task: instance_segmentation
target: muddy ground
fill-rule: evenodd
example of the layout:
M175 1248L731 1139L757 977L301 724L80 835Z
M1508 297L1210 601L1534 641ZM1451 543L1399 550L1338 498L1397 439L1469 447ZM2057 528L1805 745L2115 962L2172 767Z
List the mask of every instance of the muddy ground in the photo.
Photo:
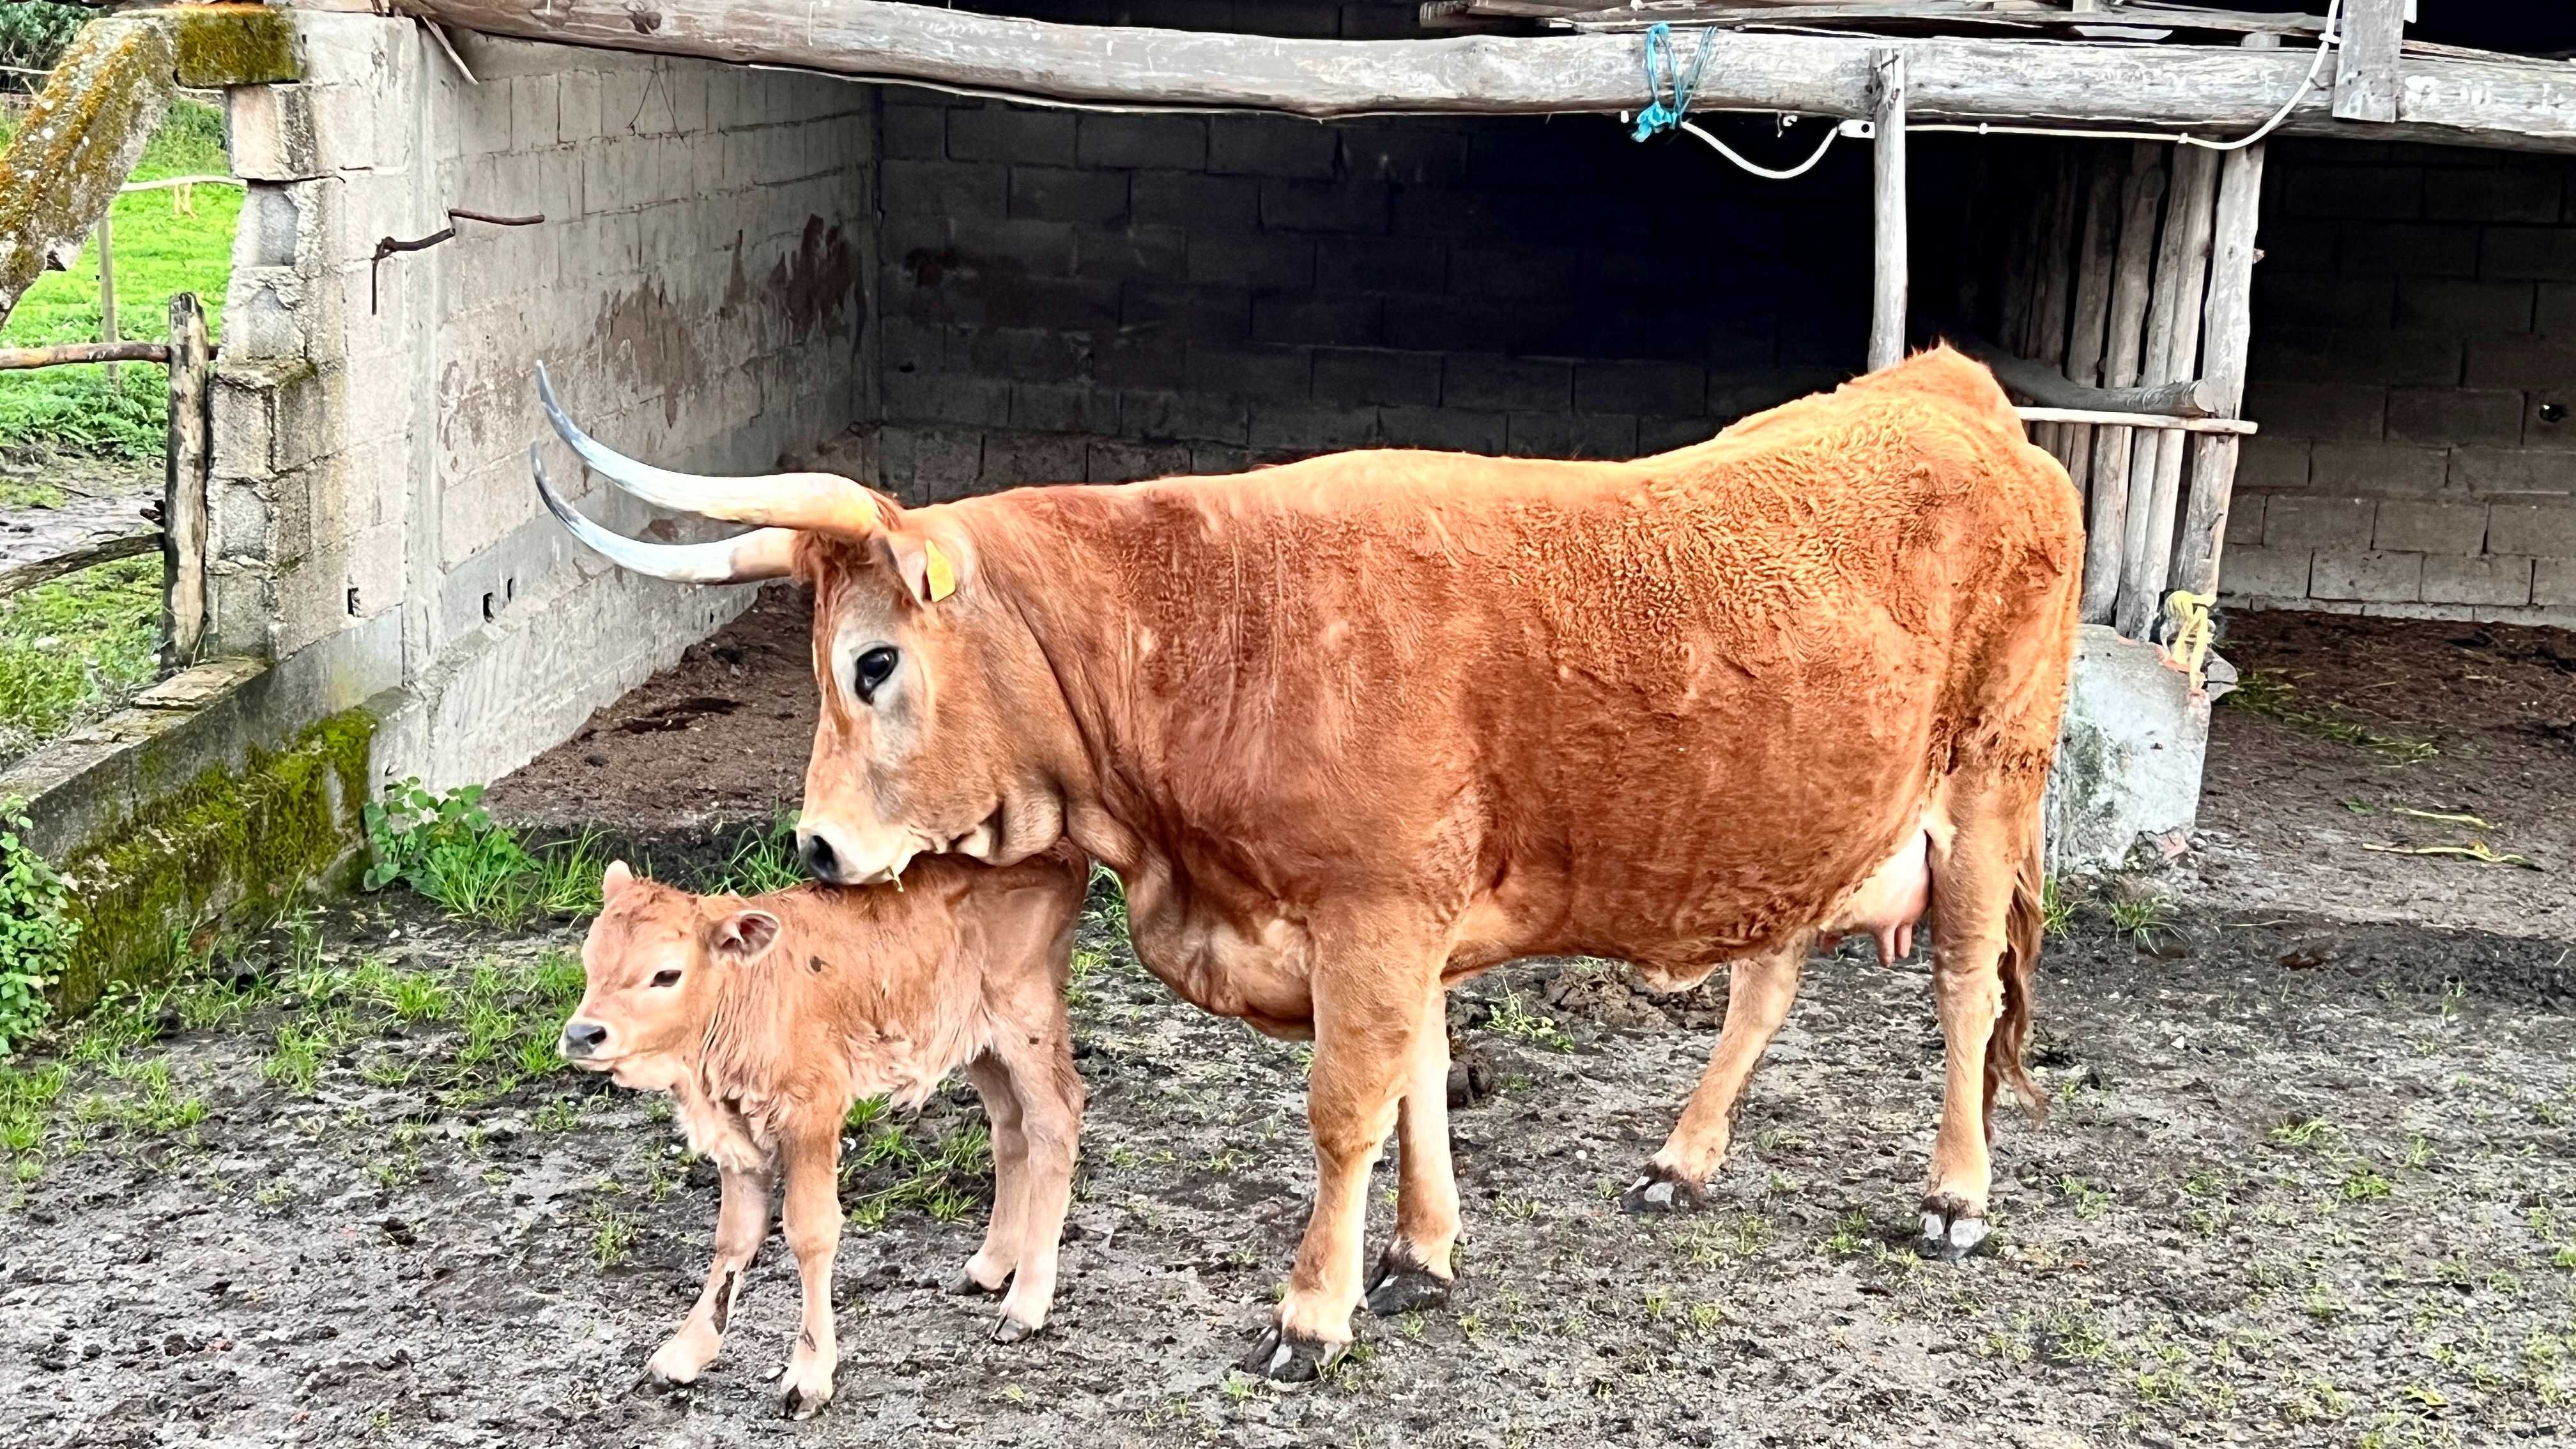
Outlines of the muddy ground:
M2550 777L2462 766L2494 845L2549 868L2309 849L2323 813L2410 830L2442 823L2348 811L2341 779L2393 782L2379 799L2444 813L2461 803L2427 762L2485 758L2480 710L2400 721L2445 751L2404 766L2330 723L2358 708L2281 634L2302 707L2221 718L2210 845L2185 868L2074 902L2044 961L2036 1058L2049 1120L2007 1111L1998 1133L1993 1250L1957 1268L1918 1262L1908 1251L1937 1108L1940 1050L1921 969L1823 957L1758 1076L1709 1206L1679 1218L1623 1217L1615 1195L1663 1134L1713 1042L1724 987L1658 1001L1600 963L1524 962L1462 991L1451 1024L1492 1094L1452 1114L1468 1220L1460 1291L1449 1310L1361 1324L1362 1348L1322 1386L1285 1391L1228 1373L1290 1263L1311 1175L1302 1122L1302 1052L1179 1005L1128 957L1107 903L1086 927L1073 1013L1092 1104L1055 1319L1031 1344L988 1344L993 1307L931 1287L975 1249L990 1191L970 1095L952 1089L913 1121L854 1130L837 1292L844 1357L838 1402L802 1426L775 1419L768 1381L794 1336L794 1265L773 1240L719 1366L686 1394L638 1387L641 1366L699 1287L716 1194L656 1102L551 1069L546 1048L576 985L577 921L500 932L457 925L401 894L362 899L209 964L206 984L99 1019L5 1081L0 1132L18 1181L0 1216L0 1444L647 1444L2483 1444L2576 1436L2576 955L2561 821L2536 808ZM791 624L792 669L725 636L493 797L528 820L583 781L640 831L765 814L795 790L812 690ZM632 769L679 747L706 799L637 786ZM736 707L644 731L621 722L719 696ZM730 770L726 746L775 737L788 762ZM2558 666L2518 655L2541 704Z

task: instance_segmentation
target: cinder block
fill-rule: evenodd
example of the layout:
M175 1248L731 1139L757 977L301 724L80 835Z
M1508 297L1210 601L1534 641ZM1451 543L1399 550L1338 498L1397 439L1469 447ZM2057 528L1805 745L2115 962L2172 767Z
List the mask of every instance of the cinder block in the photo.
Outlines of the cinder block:
M1381 306L1380 299L1314 296L1301 294L1255 294L1252 303L1252 338L1265 343L1321 345L1368 346L1381 342Z
M1507 450L1511 456L1565 458L1629 459L1637 456L1637 419L1628 415L1513 412L1507 416Z
M2531 603L2534 574L2533 558L2489 555L2476 557L2426 556L2422 564L2421 598L2426 603L2519 606Z
M2542 499L2499 501L2490 509L2487 548L2495 554L2537 556L2545 558L2576 558L2576 499Z
M914 107L887 106L881 138L881 155L887 159L934 160L945 156L946 132L946 113L942 110Z
M1301 404L1268 404L1256 399L1250 413L1249 446L1256 451L1279 451L1311 454L1371 445L1379 439L1376 408L1313 403Z
M1424 354L1380 349L1348 349L1325 347L1314 353L1313 396L1320 401L1353 404L1435 407L1441 400L1441 358Z
M1097 226L1112 226L1124 221L1129 210L1128 177L1123 172L1035 166L1012 166L1009 188L1010 215Z
M1705 417L1645 417L1638 420L1637 452L1642 458L1705 442L1719 431L1718 421Z
M2535 289L2534 282L2405 277L2398 280L2395 325L2401 328L2443 329L2465 333L2530 331L2533 324Z
M2230 542L2223 548L2219 583L2225 595L2296 599L2308 597L2312 552L2306 548L2263 547Z
M1034 328L982 328L959 332L950 339L946 354L949 370L1022 382L1057 383L1074 381L1081 376L1090 351L1086 338L1042 327Z
M2254 313L2258 330L2275 326L2358 328L2383 328L2389 325L2394 311L2395 276L2349 276L2326 272L2270 271L2271 249L2267 246L2266 266L2255 271Z
M1007 213L1008 168L997 164L968 164L887 159L880 166L884 205L890 214L923 213L961 220L1003 217Z
M1349 239L1327 237L1315 243L1317 264L1313 285L1325 292L1367 291L1437 293L1443 289L1448 273L1448 246L1438 241L1384 237Z
M1130 115L1093 113L1080 116L1077 143L1078 164L1086 167L1141 168L1194 171L1205 169L1209 152L1208 119L1184 115Z
M2481 494L2576 494L2576 449L2462 447L2452 453L2449 476L2453 487Z
M1475 354L1453 354L1444 361L1441 401L1445 407L1510 412L1564 411L1572 406L1573 363L1559 360L1527 359Z
M1381 434L1387 446L1492 455L1502 454L1507 444L1506 420L1504 414L1442 407L1381 407L1379 411Z
M2281 198L2285 214L2296 217L2368 219L2378 221L2411 218L2422 214L2425 175L2421 166L2365 166L2309 163L2288 170Z
M2224 522L2224 539L2228 544L2242 546L2259 546L2263 535L2265 516L2270 495L2238 488L2233 491L2229 509Z
M1001 380L948 375L891 374L882 380L884 406L889 420L920 423L938 422L1006 426L1011 414L1010 384Z
M2486 229L2481 275L2497 279L2576 280L2576 226L2519 227L2515 226L2493 226Z
M2403 388L2389 391L2387 406L2387 437L2392 441L2425 444L2513 445L2520 442L2524 401L2522 392L2500 389L2437 388Z
M983 453L983 471L978 481L989 488L1010 487L1033 483L1069 483L1088 479L1087 442L1079 436L993 432L986 434Z
M1240 341L1254 334L1252 295L1242 287L1205 287L1129 284L1124 288L1119 316L1122 329L1152 329L1167 337L1200 341Z
M1482 298L1527 299L1563 299L1589 287L1597 286L1598 257L1567 249L1461 244L1453 249L1449 288L1458 295Z
M2258 434L2241 440L2235 486L2239 490L2250 488L2304 488L2310 480L2311 443L2307 440Z
M1639 362L1586 362L1576 367L1574 402L1578 413L1620 413L1666 417L1697 417L1705 415L1706 369L1687 364Z
M1315 242L1301 237L1229 233L1189 238L1185 274L1192 283L1239 285L1286 290L1308 290L1315 285Z
M268 181L300 180L321 175L323 166L311 103L313 91L302 84L231 87L226 92L226 125L233 174L249 180Z
M1260 182L1250 177L1213 176L1182 172L1139 171L1132 177L1130 216L1138 224L1180 227L1195 235L1213 231L1253 231L1259 226Z
M1187 444L1100 440L1095 438L1086 445L1087 480L1094 482L1124 482L1189 474L1193 467L1193 451Z
M2312 487L2343 493L2422 495L2439 492L2444 487L2449 451L2396 443L2341 442L2319 441L2312 446Z
M1010 420L1012 427L1029 430L1092 433L1116 432L1120 398L1115 390L1082 383L1022 383L1011 385Z
M2406 551L2443 555L2475 555L2483 548L2487 523L2487 506L2482 503L2459 503L2390 498L2379 502L2371 545L2379 551Z
M1396 295L1385 298L1383 313L1383 339L1387 345L1410 350L1439 353L1504 352L1514 350L1521 334L1513 308L1488 299Z
M1360 234L1384 234L1389 230L1389 186L1378 182L1318 182L1265 179L1260 188L1260 222L1265 230Z
M1193 396L1244 397L1274 402L1309 398L1312 372L1311 352L1299 347L1224 346L1194 341L1188 345L1185 370L1175 374L1174 382Z
M2380 440L2385 426L2387 390L2368 384L2264 381L2249 384L2245 394L2243 415L2259 420L2263 431L2258 437L2282 436L2307 439Z
M1339 144L1333 132L1318 123L1286 117L1224 115L1212 119L1207 169L1213 173L1316 180L1332 178Z
M662 79L674 129L683 134L697 134L706 131L709 125L709 76L718 66L711 62L682 60L674 62L665 68Z
M1131 225L1113 230L1075 228L1075 273L1080 276L1117 281L1165 281L1186 275L1189 233L1178 227Z
M1135 439L1220 442L1241 446L1248 440L1248 410L1241 396L1208 395L1152 389L1130 389L1119 394L1116 430L1123 436ZM1304 358L1296 357L1292 396L1304 396Z
M2253 338L2252 376L2262 379L2294 379L2301 382L2376 385L2451 386L2461 382L2463 342L2458 333L2417 329L2405 331L2335 330L2279 327L2257 330Z
M554 73L518 76L507 81L511 118L511 145L515 151L532 151L546 149L558 143L560 130L558 103L560 80Z
M1076 114L1066 110L994 106L977 109L951 109L947 114L947 156L960 161L1008 162L1070 166L1075 163Z
M946 430L919 434L914 443L914 487L923 501L945 501L977 491L981 474L984 438L979 432Z
M2471 276L2479 274L2480 225L2464 223L2375 222L2350 224L2344 229L2341 252L2345 272L2360 275L2424 275Z
M2267 548L2305 550L2331 548L2359 551L2369 547L2374 536L2377 498L2283 493L2273 495L2267 507L2262 543Z
M2544 558L2536 561L2532 603L2543 606L2563 606L2576 605L2576 558Z
M1341 147L1342 171L1348 176L1393 182L1405 186L1446 186L1463 184L1467 170L1467 132L1415 121L1396 124L1366 124L1335 127Z
M2544 283L2537 284L2536 332L2564 337L2576 333L2576 283Z
M2549 159L2513 157L2505 165L2431 169L2425 175L2425 216L2435 220L2554 222L2560 215L2562 167Z
M2414 602L2420 600L2423 556L2415 554L2322 549L2314 554L2310 582L2310 595L2320 599L2374 602Z
M2560 336L2502 337L2475 341L2468 344L2465 378L2470 387L2529 388L2565 388L2576 375L2576 337Z

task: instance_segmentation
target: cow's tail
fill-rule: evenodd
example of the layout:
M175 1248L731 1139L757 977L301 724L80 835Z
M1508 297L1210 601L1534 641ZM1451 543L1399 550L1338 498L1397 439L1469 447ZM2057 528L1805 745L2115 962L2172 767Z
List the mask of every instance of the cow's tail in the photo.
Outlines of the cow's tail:
M2006 916L2005 944L1998 964L2002 995L2000 1012L1989 1041L1985 1077L1986 1122L1991 1133L1993 1109L1999 1086L2008 1080L2038 1119L2046 1120L2046 1098L2027 1073L2023 1059L2034 1016L2033 991L2041 950L2045 919L2043 829L2035 818L2028 832L2028 846L2017 872Z

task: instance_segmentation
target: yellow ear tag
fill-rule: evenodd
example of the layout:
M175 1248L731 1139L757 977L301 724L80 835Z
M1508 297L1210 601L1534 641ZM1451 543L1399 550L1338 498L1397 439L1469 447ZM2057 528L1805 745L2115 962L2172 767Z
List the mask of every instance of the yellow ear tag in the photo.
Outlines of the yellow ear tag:
M937 603L955 592L956 584L953 566L935 542L924 539L925 581L931 602Z

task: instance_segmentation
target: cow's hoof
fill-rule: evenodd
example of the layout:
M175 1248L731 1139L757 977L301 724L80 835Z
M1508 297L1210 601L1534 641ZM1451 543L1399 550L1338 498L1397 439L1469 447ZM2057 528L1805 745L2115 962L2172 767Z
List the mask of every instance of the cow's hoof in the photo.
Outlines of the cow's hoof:
M1380 1260L1367 1284L1366 1303L1371 1312L1385 1318L1408 1312L1446 1306L1453 1286L1451 1279L1439 1277L1411 1257L1391 1249Z
M1312 1382L1339 1360L1349 1345L1341 1343L1329 1343L1300 1334L1283 1332L1276 1324L1265 1328L1253 1347L1238 1365L1246 1373L1284 1383Z
M1029 1324L1006 1314L998 1320L990 1336L993 1342L1004 1344L1016 1344L1035 1336L1040 1331L1038 1326Z
M942 1284L944 1293L956 1296L983 1296L1000 1292L1007 1283L1007 1274L1002 1281L988 1286L977 1279L970 1268L961 1267Z
M820 1376L818 1381L807 1382L791 1371L780 1398L781 1417L799 1421L813 1417L829 1403L833 1393L829 1375Z
M1659 1163L1649 1163L1644 1172L1621 1196L1621 1210L1631 1215L1658 1215L1686 1211L1698 1206L1705 1198L1702 1185L1683 1176L1678 1170Z
M1988 1236L1988 1226L1982 1214L1972 1211L1962 1199L1950 1194L1938 1194L1926 1198L1923 1207L1921 1232L1916 1242L1916 1252L1923 1258L1955 1263L1964 1261Z
M649 1360L646 1369L646 1377L656 1387L665 1389L684 1388L695 1382L713 1355L700 1353L682 1339L675 1339L665 1343Z

